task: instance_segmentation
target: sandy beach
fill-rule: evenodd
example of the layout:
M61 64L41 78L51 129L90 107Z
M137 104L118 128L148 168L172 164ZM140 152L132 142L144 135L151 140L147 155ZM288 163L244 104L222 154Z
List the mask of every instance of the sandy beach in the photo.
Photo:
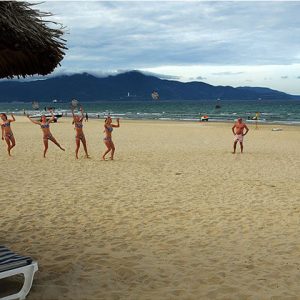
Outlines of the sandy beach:
M299 235L300 211L300 127L292 126L265 125L256 130L249 124L250 132L245 138L244 154L231 154L233 138L230 123L206 123L121 120L121 127L114 130L113 137L116 147L115 161L101 161L101 155L105 149L103 142L103 120L89 120L84 127L91 159L85 159L82 147L79 160L75 159L75 133L70 119L64 118L51 126L52 133L66 149L65 153L50 143L47 159L42 158L42 133L40 127L17 115L12 127L17 143L16 148L12 150L13 157L8 158L5 142L0 143L0 161L2 168L0 187L0 243L19 253L32 256L40 264L28 300L81 299L231 299L243 300L250 299L300 299L300 239ZM6 281L0 285L0 291L5 292L14 286L11 282ZM273 132L272 127L281 127L283 131Z

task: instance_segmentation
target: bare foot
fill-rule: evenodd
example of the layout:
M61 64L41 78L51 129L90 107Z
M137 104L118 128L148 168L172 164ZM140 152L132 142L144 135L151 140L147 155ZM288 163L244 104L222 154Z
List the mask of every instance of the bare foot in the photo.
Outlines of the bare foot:
M85 158L90 159L90 156L89 155L85 155Z
M236 154L236 152L232 152L232 154Z

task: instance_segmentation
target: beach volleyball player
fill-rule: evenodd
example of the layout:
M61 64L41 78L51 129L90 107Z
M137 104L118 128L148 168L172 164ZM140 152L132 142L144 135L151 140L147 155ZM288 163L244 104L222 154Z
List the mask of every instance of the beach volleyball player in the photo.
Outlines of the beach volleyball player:
M86 158L89 158L86 142L85 136L83 132L83 123L82 125L84 118L83 110L84 109L80 108L81 115L75 115L74 113L74 109L72 109L73 123L75 125L76 135L75 134L76 148L75 152L76 156L76 159L78 159L78 154L80 146L80 141L82 144L85 152Z
M66 150L62 147L61 146L53 136L50 131L50 123L54 121L55 118L52 111L51 112L51 117L48 121L45 115L42 115L40 121L36 121L30 118L30 117L28 114L27 116L30 121L35 124L40 125L41 128L43 133L44 152L43 156L46 157L46 155L48 148L48 142L49 140L52 142L62 150L64 151Z
M15 122L15 118L13 114L11 114L12 119L8 119L6 114L4 113L3 112L0 116L2 121L1 126L2 136L2 140L6 140L5 141L7 144L7 150L10 157L11 155L11 150L16 144L15 139L13 133L11 129L11 122Z
M105 136L103 140L105 145L106 145L107 149L104 153L102 157L103 160L105 160L105 157L110 151L111 153L110 159L113 160L114 158L115 148L114 144L112 140L112 132L114 127L120 127L119 118L115 119L117 120L117 124L112 124L112 120L110 116L109 116L105 119L104 130Z

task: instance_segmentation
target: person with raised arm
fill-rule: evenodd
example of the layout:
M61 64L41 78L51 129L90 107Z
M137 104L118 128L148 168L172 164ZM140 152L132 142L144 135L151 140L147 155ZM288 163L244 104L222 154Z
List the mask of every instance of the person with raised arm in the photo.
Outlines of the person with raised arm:
M80 146L80 141L83 145L86 156L86 158L89 158L86 142L85 136L83 132L83 125L82 123L84 119L84 115L83 110L84 109L80 108L81 115L75 115L74 113L74 109L72 109L73 122L71 123L75 125L76 135L75 134L76 147L75 151L76 159L78 159L78 154Z
M50 123L54 121L55 118L52 111L51 112L51 117L48 121L45 115L42 115L40 121L36 121L32 119L28 114L27 116L28 118L31 122L40 126L42 130L43 134L44 152L43 156L46 157L46 155L48 148L48 140L50 140L52 142L62 150L64 151L66 150L62 147L61 146L53 136L50 131Z
M4 113L3 112L0 116L2 121L1 126L2 136L2 140L5 140L7 144L7 147L8 155L11 156L11 150L16 144L15 139L13 133L11 129L11 122L15 122L15 118L13 114L11 114L12 119L8 119L6 114Z
M105 119L104 130L105 136L103 140L105 145L106 145L107 149L104 153L102 157L103 160L105 160L105 156L111 151L111 154L110 159L113 160L114 158L115 148L114 144L112 140L112 134L113 128L117 127L121 127L120 126L119 118L115 119L117 120L117 124L112 124L112 120L110 116L109 116Z

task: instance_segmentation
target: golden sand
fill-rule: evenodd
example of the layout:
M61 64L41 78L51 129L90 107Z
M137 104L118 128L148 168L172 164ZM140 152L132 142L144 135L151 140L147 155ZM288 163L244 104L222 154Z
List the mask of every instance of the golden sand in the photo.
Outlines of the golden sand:
M257 131L252 124L245 140L245 154L231 154L233 138L230 124L145 121L121 121L121 127L114 130L113 136L116 146L115 161L100 161L103 150L103 120L90 120L84 127L91 159L85 159L81 148L79 161L75 159L75 134L70 119L63 119L51 126L53 134L66 149L64 153L51 143L46 160L42 156L42 133L39 127L22 117L16 117L18 121L12 124L17 144L10 159L7 155L4 141L0 148L1 177L0 188L0 243L22 254L30 255L40 263L28 300L73 299L236 299L300 299L300 237L299 233L300 213L300 127L282 126L283 131L273 132L270 125L261 126Z

